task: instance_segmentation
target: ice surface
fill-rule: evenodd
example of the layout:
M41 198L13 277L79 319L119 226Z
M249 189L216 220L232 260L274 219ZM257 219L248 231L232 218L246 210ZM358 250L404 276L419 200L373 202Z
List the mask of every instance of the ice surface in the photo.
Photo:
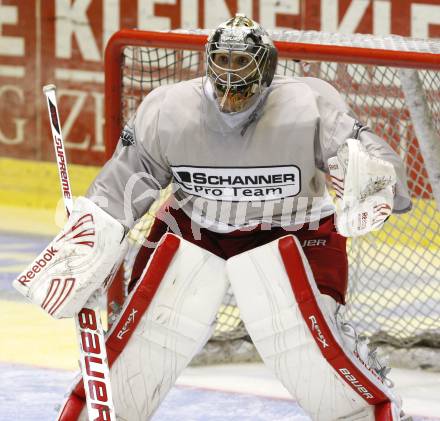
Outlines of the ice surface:
M201 367L191 367L186 369L153 418L153 421L218 421L229 420L252 421L309 421L310 419L288 395L286 391L262 364L235 364ZM0 421L24 420L29 421L54 421L58 409L70 384L75 376L75 372L0 363ZM440 382L438 374L407 370L395 370L394 378L398 384L397 391L403 396L406 412L414 416L414 421L440 421L436 416L440 415Z

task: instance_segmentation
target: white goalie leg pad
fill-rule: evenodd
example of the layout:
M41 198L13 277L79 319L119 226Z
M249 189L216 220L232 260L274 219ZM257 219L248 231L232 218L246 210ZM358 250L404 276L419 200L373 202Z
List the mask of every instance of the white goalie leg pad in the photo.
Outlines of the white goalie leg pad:
M233 257L227 261L227 271L243 321L258 351L266 364L305 410L317 421L346 420L365 420L395 421L399 419L399 403L387 386L383 384L379 376L367 367L345 342L331 308L317 289L310 267L297 239L291 235Z
M127 421L144 421L149 419L172 386L178 376L205 344L211 335L217 313L229 285L226 275L224 260L203 249L172 234L166 234L152 256L139 282L128 298L120 316L110 332L107 341L107 349L111 366L110 373L113 397L117 419ZM87 414L84 408L79 419L87 421ZM67 421L72 419L67 416L59 418Z
M81 309L92 294L98 289L107 285L112 275L118 268L127 248L125 237L124 228L120 223L84 196L76 200L68 221L63 229L48 246L34 261L28 268L23 271L13 283L13 286L29 300L40 307L54 318L72 317Z

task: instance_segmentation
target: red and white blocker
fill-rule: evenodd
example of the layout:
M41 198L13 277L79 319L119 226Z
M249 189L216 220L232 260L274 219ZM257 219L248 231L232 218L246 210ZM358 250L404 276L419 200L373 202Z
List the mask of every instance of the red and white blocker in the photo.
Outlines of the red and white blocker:
M315 421L351 420L362 421L399 421L400 405L398 400L375 372L367 367L355 353L352 344L345 338L334 312L336 305L331 297L322 295L317 288L311 269L296 237L290 235L228 259L226 269L244 323L261 357L290 393Z
M117 419L133 421L144 421L150 418L174 383L180 373L205 344L212 332L216 315L229 285L226 275L225 260L172 234L165 234L153 254L138 283L128 298L117 321L107 335L106 344L114 403ZM63 421L87 420L87 415L83 382L81 380L73 387L60 412L58 420ZM97 421L106 421L104 413Z

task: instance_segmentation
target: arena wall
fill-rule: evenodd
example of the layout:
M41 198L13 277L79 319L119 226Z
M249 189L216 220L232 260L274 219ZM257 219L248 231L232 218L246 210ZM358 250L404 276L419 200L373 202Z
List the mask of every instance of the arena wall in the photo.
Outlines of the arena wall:
M212 27L238 11L251 15L268 28L289 28L351 33L397 34L423 38L440 36L440 1L434 0L180 0L1 0L0 5L0 156L36 160L53 160L52 144L41 87L49 83L57 84L65 139L70 162L89 165L101 165L104 160L103 126L104 122L103 55L106 43L111 35L120 28L156 29Z

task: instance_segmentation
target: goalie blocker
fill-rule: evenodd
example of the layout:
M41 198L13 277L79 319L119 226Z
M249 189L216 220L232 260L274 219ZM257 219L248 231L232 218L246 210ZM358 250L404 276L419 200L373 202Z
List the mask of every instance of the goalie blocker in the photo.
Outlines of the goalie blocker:
M87 198L79 197L75 202L70 217L64 228L28 268L23 271L13 283L14 287L30 301L39 306L50 315L55 318L73 317L85 304L92 294L100 288L107 286L125 254L127 247L124 228L120 223Z

